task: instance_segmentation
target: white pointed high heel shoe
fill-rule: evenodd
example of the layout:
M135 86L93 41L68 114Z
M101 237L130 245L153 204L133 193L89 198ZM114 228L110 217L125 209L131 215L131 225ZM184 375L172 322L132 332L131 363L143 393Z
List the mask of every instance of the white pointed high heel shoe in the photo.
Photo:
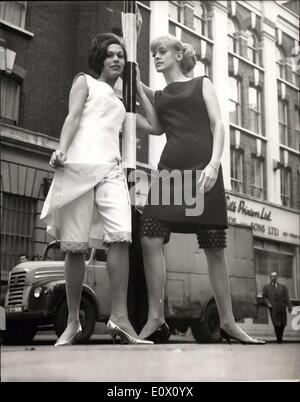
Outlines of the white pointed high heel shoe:
M61 337L58 339L54 346L57 347L62 346L75 345L78 340L82 332L82 328L80 324L78 328L78 329L75 335L74 335L67 339L61 339Z
M107 324L107 327L109 332L113 339L114 343L117 336L121 338L122 343L129 344L146 345L150 345L154 343L151 341L143 340L135 338L127 333L115 324L110 320L109 320Z

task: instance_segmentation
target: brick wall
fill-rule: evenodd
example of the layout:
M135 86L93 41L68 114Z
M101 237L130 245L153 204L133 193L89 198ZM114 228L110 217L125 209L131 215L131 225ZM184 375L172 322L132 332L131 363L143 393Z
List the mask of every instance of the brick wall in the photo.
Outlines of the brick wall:
M121 12L123 8L123 1L115 1L112 6L111 1L45 2L28 2L28 8L26 22L26 29L34 33L34 38L29 37L13 29L3 29L2 32L5 39L7 48L14 50L17 54L16 59L16 65L27 71L22 87L21 123L24 128L59 138L62 126L68 111L68 97L72 81L75 75L81 71L88 73L95 77L95 73L90 70L87 62L88 48L91 40L96 33L109 32L121 33ZM143 27L140 39L138 43L138 60L143 81L148 85L149 75L149 25L150 15L149 11L140 7L143 20ZM139 135L142 146L138 150L138 159L147 163L148 153L148 138Z

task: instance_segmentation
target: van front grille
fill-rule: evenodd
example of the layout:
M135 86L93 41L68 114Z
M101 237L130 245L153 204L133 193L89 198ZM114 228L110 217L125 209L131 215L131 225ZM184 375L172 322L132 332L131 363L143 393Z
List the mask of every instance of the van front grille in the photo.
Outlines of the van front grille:
M12 273L10 277L9 285L8 306L15 306L22 305L23 299L24 286L25 284L26 274L25 270L20 272Z

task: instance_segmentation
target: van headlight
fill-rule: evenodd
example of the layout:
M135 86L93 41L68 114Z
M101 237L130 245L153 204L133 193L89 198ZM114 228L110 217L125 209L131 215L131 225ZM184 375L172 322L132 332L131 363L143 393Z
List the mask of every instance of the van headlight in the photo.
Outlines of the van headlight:
M36 288L35 288L34 292L34 296L35 298L39 298L41 295L43 290L41 286L40 286Z

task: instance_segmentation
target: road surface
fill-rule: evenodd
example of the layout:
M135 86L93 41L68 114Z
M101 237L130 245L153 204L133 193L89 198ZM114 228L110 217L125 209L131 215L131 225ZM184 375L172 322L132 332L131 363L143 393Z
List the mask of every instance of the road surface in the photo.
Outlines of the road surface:
M192 337L172 336L168 344L160 345L142 346L113 344L108 336L104 335L96 336L86 345L77 345L58 348L54 348L53 344L56 338L43 335L36 337L33 344L29 346L1 346L1 376L3 382L20 381L51 381L60 382L69 381L84 382L88 381L111 382L190 382L213 381L291 381L300 379L300 343L293 343L289 342L279 345L273 342L258 346L222 343L218 344L196 344Z

